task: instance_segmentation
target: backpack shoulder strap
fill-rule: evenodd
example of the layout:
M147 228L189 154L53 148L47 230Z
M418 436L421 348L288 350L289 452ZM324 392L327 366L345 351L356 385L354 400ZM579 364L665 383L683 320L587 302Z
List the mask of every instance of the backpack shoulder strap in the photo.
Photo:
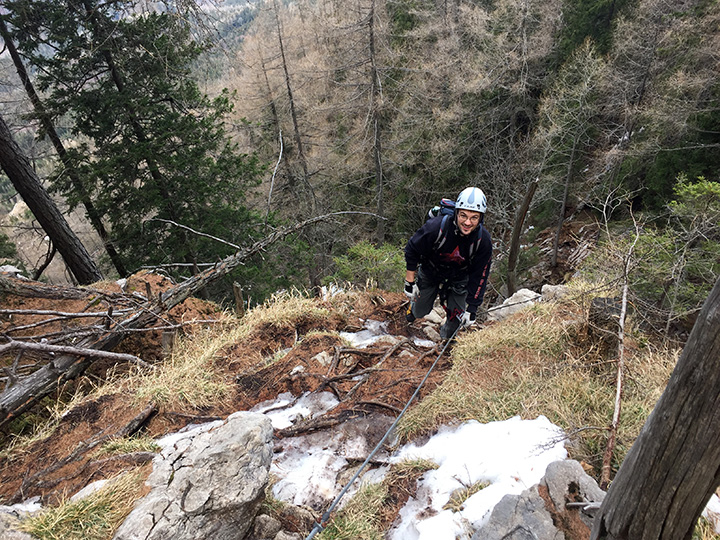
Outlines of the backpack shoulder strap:
M438 234L434 243L434 249L437 250L441 248L445 242L447 238L447 223L450 217L449 213L443 216Z
M483 226L484 225L480 224L478 230L478 237L476 241L470 246L469 257L471 261L479 249L482 242L483 234Z

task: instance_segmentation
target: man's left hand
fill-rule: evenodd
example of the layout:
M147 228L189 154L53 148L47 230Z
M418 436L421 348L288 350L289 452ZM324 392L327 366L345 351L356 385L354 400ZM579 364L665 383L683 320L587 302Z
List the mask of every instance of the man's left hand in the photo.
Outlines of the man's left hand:
M475 324L476 320L476 313L472 313L467 311L465 311L461 319L460 327L464 329L469 327Z

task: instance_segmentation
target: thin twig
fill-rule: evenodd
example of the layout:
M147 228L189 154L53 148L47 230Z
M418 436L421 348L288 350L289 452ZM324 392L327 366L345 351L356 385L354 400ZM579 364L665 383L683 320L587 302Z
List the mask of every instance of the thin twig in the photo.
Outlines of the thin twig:
M241 247L225 240L206 233L201 232L184 225L178 223L173 221L160 218L150 218L149 221L158 221L171 224L172 225L188 231L196 235L208 238L216 241L228 246L232 247L237 250L241 250Z

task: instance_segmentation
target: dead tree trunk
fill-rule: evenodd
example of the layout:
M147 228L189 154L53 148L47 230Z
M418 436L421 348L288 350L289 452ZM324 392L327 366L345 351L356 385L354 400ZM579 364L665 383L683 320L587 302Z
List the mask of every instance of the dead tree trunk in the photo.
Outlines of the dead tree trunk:
M2 117L0 117L0 167L6 173L13 185L62 256L67 266L80 284L89 284L101 280L103 276L88 253L42 185L29 161L12 137L10 130Z
M311 198L311 207L310 211L313 216L317 210L315 194L310 181L307 160L304 152L297 114L295 101L290 78L282 35L282 29L277 1L273 0L273 6L275 14L279 45L290 110L293 124L295 142L299 160L302 168L303 176L303 181L308 188Z
M517 290L516 266L519 254L520 240L523 225L531 202L538 185L538 181L536 178L529 186L522 203L515 217L509 251L508 260L507 282L508 290L508 297L512 296Z
M307 226L336 216L356 212L339 212L310 219L289 227L284 228L227 258L215 266L197 274L179 285L159 295L157 299L142 305L129 317L109 328L107 333L99 338L86 339L73 345L77 348L90 348L100 350L111 350L124 338L128 330L147 327L155 323L159 316L240 265L251 256L263 251L274 242ZM7 424L54 390L60 383L78 377L94 360L90 357L80 357L76 355L57 355L50 362L5 390L0 396L0 429L4 428ZM0 292L13 290L12 280L0 277Z
M383 242L385 233L384 225L384 189L382 155L382 147L380 134L381 130L381 118L382 88L376 62L375 31L375 1L373 0L368 18L369 32L370 78L371 89L370 100L371 121L373 125L373 156L375 169L376 195L377 200L376 211L381 219L377 219L376 232L376 242L379 246Z
M705 302L668 385L622 464L595 519L591 539L596 540L674 540L691 538L696 522L711 496L720 483L720 349L720 278Z

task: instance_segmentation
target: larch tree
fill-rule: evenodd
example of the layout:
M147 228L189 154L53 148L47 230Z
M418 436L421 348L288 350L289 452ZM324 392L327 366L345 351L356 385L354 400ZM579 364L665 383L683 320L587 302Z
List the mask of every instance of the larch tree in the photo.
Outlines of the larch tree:
M534 142L538 147L537 159L544 165L541 174L541 186L546 194L561 192L558 208L556 232L554 238L550 265L554 268L557 264L559 239L572 186L576 183L580 165L586 163L585 151L593 147L599 109L597 104L598 92L605 68L605 63L596 53L592 44L588 39L584 45L576 50L560 70L552 86L548 88L540 104L538 128L534 135Z

